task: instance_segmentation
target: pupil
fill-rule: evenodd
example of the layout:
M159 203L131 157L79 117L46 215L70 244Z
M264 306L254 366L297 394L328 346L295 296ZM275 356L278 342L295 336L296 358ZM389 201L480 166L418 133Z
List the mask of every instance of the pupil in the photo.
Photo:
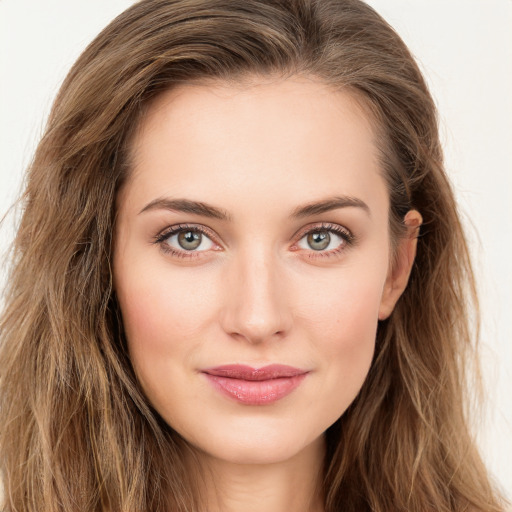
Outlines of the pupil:
M325 249L329 245L330 241L330 234L326 231L319 232L314 232L309 234L307 238L308 244L312 249L317 251Z
M201 233L190 231L185 232L178 233L178 242L181 247L186 250L191 250L195 249L200 245L202 237Z

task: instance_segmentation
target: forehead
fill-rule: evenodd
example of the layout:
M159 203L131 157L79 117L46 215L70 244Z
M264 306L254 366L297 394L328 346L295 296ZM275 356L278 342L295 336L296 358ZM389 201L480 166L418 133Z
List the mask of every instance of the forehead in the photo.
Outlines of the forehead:
M133 139L131 147L132 175L129 181L148 199L164 195L202 196L193 199L211 199L212 194L224 200L230 195L245 194L266 196L269 204L280 198L280 203L309 201L318 196L332 196L335 192L365 197L374 187L384 188L376 142L376 126L364 105L355 94L345 91L336 91L315 79L296 77L292 78L246 82L236 84L219 82L178 87L161 94L149 105Z

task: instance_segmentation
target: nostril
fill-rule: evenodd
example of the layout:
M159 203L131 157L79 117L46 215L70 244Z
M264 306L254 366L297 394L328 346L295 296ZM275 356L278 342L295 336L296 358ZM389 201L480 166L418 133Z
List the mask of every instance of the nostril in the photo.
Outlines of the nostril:
M284 331L280 330L280 331L271 332L267 333L260 333L245 331L244 333L236 332L230 332L231 337L238 341L253 344L259 344L278 340L284 337L285 335Z

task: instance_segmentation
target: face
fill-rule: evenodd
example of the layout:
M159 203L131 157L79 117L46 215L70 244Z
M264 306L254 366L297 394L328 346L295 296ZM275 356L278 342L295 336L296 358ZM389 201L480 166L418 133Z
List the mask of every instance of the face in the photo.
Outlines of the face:
M244 87L219 84L212 86L187 85L161 95L150 107L132 143L133 170L119 197L114 260L114 277L132 362L143 390L159 414L192 445L211 457L241 463L264 463L288 459L320 441L323 432L341 416L359 392L371 364L378 319L387 317L400 293L400 277L390 270L390 244L388 226L388 193L379 168L373 125L355 100L348 93L336 92L313 80L295 78Z

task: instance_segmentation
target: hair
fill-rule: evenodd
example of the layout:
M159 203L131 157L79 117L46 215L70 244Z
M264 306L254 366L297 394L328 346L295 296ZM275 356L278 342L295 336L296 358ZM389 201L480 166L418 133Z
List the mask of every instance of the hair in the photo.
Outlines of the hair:
M204 509L184 462L192 448L158 416L139 387L129 359L118 306L113 288L111 266L116 197L129 175L129 141L151 99L177 85L214 80L233 83L270 77L308 76L360 98L378 130L382 167L390 194L390 231L393 239L404 235L403 217L409 209L418 209L424 220L409 284L388 320L379 322L374 360L358 397L326 434L327 452L322 483L326 511L500 511L503 505L491 485L468 428L467 383L474 374L465 370L475 350L477 326L469 323L469 312L477 309L474 280L454 197L443 167L435 105L417 65L400 37L374 10L359 0L142 0L119 15L84 51L63 83L27 175L20 224L13 248L13 261L0 328L0 461L5 489L3 511L187 511Z

